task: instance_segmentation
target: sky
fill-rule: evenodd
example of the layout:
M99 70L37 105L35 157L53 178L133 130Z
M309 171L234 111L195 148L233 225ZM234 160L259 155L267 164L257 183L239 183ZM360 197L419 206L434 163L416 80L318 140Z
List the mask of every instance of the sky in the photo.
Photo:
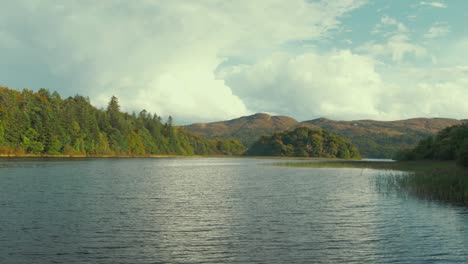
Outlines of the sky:
M145 110L166 117L171 114L179 124L225 120L260 112L290 116L301 121L322 117L338 120L372 119L393 120L420 117L468 118L468 0L423 1L401 0L337 0L331 1L305 0L196 0L140 0L136 1L118 0L40 0L0 0L0 85L20 90L46 88L58 92L64 97L79 95L88 96L94 106L105 108L112 94L117 96L124 112Z

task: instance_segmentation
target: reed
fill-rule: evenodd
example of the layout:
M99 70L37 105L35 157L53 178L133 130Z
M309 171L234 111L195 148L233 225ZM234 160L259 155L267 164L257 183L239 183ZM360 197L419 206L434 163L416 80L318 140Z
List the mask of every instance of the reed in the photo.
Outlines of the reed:
M311 168L362 168L384 170L375 181L379 189L385 188L398 190L421 198L439 200L459 204L468 205L468 169L457 166L455 162L425 161L391 162L344 161L314 161L310 162L288 162L274 163L275 166L285 166Z

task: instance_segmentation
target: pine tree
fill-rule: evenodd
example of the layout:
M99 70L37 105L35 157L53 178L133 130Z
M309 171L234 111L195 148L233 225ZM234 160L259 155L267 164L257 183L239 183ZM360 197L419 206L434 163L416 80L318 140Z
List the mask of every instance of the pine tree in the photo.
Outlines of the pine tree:
M110 124L112 127L117 129L120 130L122 129L120 113L120 107L119 102L117 97L113 96L112 96L107 108L107 112L109 117Z

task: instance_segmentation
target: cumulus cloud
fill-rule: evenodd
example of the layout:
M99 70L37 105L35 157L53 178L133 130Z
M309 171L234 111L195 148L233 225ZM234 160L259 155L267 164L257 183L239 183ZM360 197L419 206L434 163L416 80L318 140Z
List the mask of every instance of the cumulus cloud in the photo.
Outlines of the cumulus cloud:
M466 94L468 94L468 72L465 67L437 67L430 69L421 69L402 67L395 70L391 89L388 90L386 103L381 103L380 108L391 116L397 116L407 118L418 116L427 117L446 117L465 118L468 114L468 106L465 102Z
M375 105L375 101L379 96L379 89L382 85L379 75L374 71L374 61L367 57L353 54L348 50L329 52L323 55L313 52L295 56L283 53L277 53L261 60L256 64L239 67L228 68L222 73L227 85L254 111L267 110L292 115L300 119L305 119L320 116L324 116L347 119L369 117L378 115Z
M66 96L78 93L89 96L94 104L104 107L112 94L118 96L125 111L145 109L165 116L172 114L178 122L189 122L221 120L257 112L287 114L299 119L308 119L324 116L340 119L357 119L364 118L387 119L428 115L468 115L468 111L460 101L466 91L466 71L458 71L456 79L444 78L448 71L434 70L432 82L425 76L405 64L408 58L424 58L431 55L426 47L414 42L410 36L411 30L395 18L384 16L379 21L382 39L377 39L352 50L338 50L320 47L320 40L330 40L332 32L340 31L342 17L364 4L365 0L309 1L298 0L284 1L280 0L236 1L212 0L190 1L139 1L85 0L78 2L20 0L4 2L0 11L0 81L3 85L34 88L48 87ZM449 56L435 55L446 68L462 67L466 61L460 55L467 48L464 42L451 50L457 51L453 62L445 62ZM303 41L309 46L299 48L300 52L288 50L286 46ZM350 39L345 41L351 46L361 42ZM414 97L419 97L418 107L414 107ZM445 95L441 89L448 91Z
M220 1L216 0L198 1L95 1L65 2L49 0L40 2L24 0L4 2L0 11L0 23L4 26L0 33L0 55L12 64L1 66L3 81L33 88L38 85L56 89L66 95L77 93L88 95L99 105L105 105L112 93L118 96L125 110L135 110L143 108L164 115L172 114L184 120L209 120L229 118L251 113L242 100L221 80L216 79L213 72L226 58L241 57L252 59L280 48L282 44L301 39L321 39L329 30L338 27L340 16L362 5L362 0L319 1L307 2L302 0L286 1L275 0L243 1Z
M453 117L456 112L459 119L468 114L468 106L465 102L468 91L468 72L465 67L435 68L431 70L425 70L396 65L382 68L377 60L370 56L355 54L347 49L323 54L312 52L296 56L280 53L265 58L255 64L228 68L222 73L227 85L254 111L269 110L291 115L303 120L323 116L331 118L348 120L369 118L383 120L391 120L416 117Z

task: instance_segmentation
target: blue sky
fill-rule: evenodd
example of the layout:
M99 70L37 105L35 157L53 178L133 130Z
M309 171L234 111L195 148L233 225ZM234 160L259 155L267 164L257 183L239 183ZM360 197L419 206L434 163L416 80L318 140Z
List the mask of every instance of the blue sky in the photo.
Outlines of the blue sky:
M324 117L343 120L362 119L390 120L417 117L431 117L468 118L468 32L466 28L468 13L468 1L352 0L320 1L289 0L226 1L222 0L124 1L103 0L97 1L18 0L3 2L0 11L0 84L17 89L27 88L35 90L44 87L58 91L63 97L78 94L89 96L92 103L99 107L105 106L112 95L119 97L124 111L137 111L144 109L164 116L173 115L178 123L222 120L259 112L288 115L300 120Z

